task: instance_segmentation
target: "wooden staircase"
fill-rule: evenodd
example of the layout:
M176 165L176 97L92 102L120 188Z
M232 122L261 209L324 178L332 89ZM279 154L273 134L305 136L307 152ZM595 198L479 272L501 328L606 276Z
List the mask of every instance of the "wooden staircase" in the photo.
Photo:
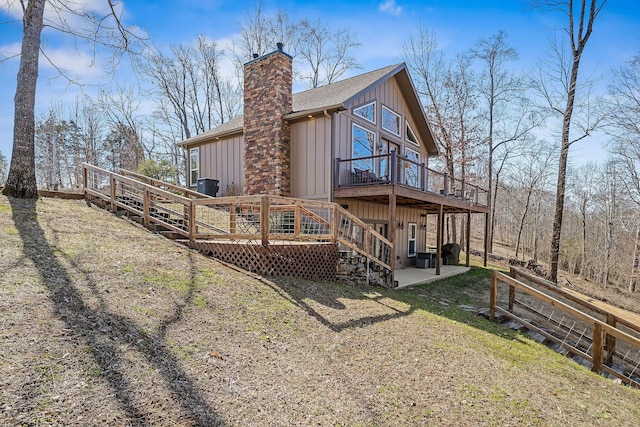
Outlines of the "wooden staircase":
M151 229L189 246L212 254L237 250L243 268L251 267L252 259L246 256L248 250L254 255L270 259L299 258L294 262L287 262L288 268L280 269L276 261L269 261L265 270L277 275L296 275L296 263L325 265L322 278L335 278L337 267L331 268L328 259L338 259L338 253L351 253L366 260L368 281L369 271L382 272L385 287L394 287L393 272L390 266L394 247L391 243L365 223L336 204L277 196L248 196L215 198L164 182L151 179L129 171L116 173L83 163L84 192L87 200L112 212L125 215ZM327 250L310 249L312 245L325 245ZM250 248L259 244L263 249ZM309 265L304 270L309 277ZM312 252L317 259L309 258ZM235 263L232 256L230 262Z

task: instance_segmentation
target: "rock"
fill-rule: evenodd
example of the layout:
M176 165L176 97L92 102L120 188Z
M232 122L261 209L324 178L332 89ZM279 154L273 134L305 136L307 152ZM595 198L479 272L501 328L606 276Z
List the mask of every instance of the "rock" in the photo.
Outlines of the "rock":
M460 246L456 243L448 243L443 245L442 249L443 265L457 265L459 262Z

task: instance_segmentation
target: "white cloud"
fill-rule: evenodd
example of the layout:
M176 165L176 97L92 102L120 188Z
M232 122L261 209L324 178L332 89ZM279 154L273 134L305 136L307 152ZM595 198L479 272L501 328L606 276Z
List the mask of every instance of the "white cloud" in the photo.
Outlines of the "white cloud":
M395 1L396 0L387 0L382 3L380 3L379 8L381 12L396 16L397 16L401 15L403 11L402 7L397 5Z
M0 46L0 58L15 58L19 57L21 50L21 43L12 43L14 44L9 44Z
M41 55L40 62L40 66L52 70L59 69L66 75L73 79L77 78L81 80L88 78L104 77L104 70L95 62L96 58L91 54L74 49L55 49L49 48L45 49L46 59Z

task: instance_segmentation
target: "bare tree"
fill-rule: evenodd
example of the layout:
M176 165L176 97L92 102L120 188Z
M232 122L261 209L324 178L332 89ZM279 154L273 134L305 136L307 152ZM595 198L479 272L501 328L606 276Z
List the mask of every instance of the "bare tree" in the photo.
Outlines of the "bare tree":
M574 170L575 175L571 187L574 194L581 221L581 254L579 274L583 277L586 271L586 265L589 264L587 247L588 243L588 219L591 212L590 205L596 191L596 174L598 174L598 165L592 161Z
M471 51L472 57L480 61L482 65L482 72L478 80L479 90L485 101L485 107L487 111L487 127L485 140L488 154L487 165L488 193L487 197L490 208L487 220L488 226L488 251L493 252L493 227L496 199L493 194L498 185L494 181L494 155L503 145L523 139L527 134L541 123L541 117L533 112L528 101L525 97L526 86L523 77L516 74L513 70L508 68L508 63L518 61L518 52L506 42L508 37L505 31L501 30L487 39L480 39ZM502 166L507 159L503 157L499 161ZM505 156L511 151L507 149L502 151ZM495 173L495 179L497 182L499 173Z
M121 20L122 10L116 1L106 0L107 12L99 12L86 8L73 8L73 4L59 0L20 0L23 30L20 61L15 99L14 136L11 165L6 184L2 192L6 195L23 198L37 198L37 187L35 173L34 135L35 129L35 99L42 29L45 24L77 39L82 39L107 48L115 54L110 58L114 66L118 64L123 53L131 51L133 41L140 39L123 25ZM61 75L72 80L62 69L57 68ZM42 50L44 57L49 60L46 51ZM45 5L50 14L45 16Z
M535 2L534 5L560 11L567 17L568 21L566 31L570 40L570 57L565 56L564 45L555 44L554 59L557 62L550 64L552 68L542 69L540 78L535 82L537 88L548 104L550 109L560 114L562 118L561 139L556 193L555 212L550 250L549 273L549 280L557 282L558 265L564 206L569 148L574 143L588 136L597 125L598 121L588 123L581 130L581 135L572 139L571 134L578 87L578 80L581 60L587 43L592 33L594 22L601 11L607 0L588 0L575 1L548 0Z
M468 169L477 157L477 146L482 143L478 94L475 90L475 76L472 71L470 56L461 54L455 56L453 60L448 60L440 48L436 34L421 26L411 34L403 47L402 56L413 76L417 91L421 98L429 121L440 149L447 172L451 181L450 189L456 188L456 179L466 180ZM454 219L450 228L449 241L457 241L457 232Z
M206 131L235 117L239 112L242 96L239 88L221 75L219 63L224 52L218 50L215 42L208 42L204 36L198 36L195 45L172 45L170 54L165 54L157 50L151 53L146 61L141 61L141 68L153 88L152 93L160 97L160 104L168 104L159 112L164 112L165 119L169 120L181 129L181 141Z
M612 137L612 144L613 152L617 160L621 164L625 177L623 183L628 195L640 209L640 56L635 56L633 59L619 69L614 71L611 85L609 86L608 115L609 130Z
M619 198L619 179L615 163L609 162L601 169L598 181L599 185L598 194L602 208L601 214L605 230L604 237L604 260L600 280L605 289L610 283L610 278L613 265L613 258L614 244L617 228L615 223L619 216L620 203Z
M640 208L640 56L636 55L629 62L613 72L612 82L609 88L608 117L609 127L612 138L612 145L615 162L619 165L622 176L621 182L626 194L632 202L636 213L635 228L635 242L633 251L628 289L631 294L638 288L636 283L640 269L640 223L637 219L637 212Z
M315 22L304 20L297 25L296 40L296 49L294 53L294 57L299 66L296 72L298 79L304 82L308 87L313 88L329 84L337 80L349 70L360 68L359 62L349 53L355 48L361 45L352 31L348 29L334 29L319 21Z
M519 160L514 166L516 171L512 171L512 182L515 183L519 194L525 200L519 200L521 203L521 212L515 247L515 258L518 258L521 245L522 234L531 208L535 201L534 199L535 193L543 191L546 186L546 182L549 178L548 170L552 163L553 156L551 150L547 149L544 143L538 141L529 145L524 154L517 160ZM538 233L537 230L533 230L534 235ZM524 247L521 254L524 258Z
M35 127L35 98L40 46L40 38L43 26L45 0L31 0L26 5L24 1L20 2L23 10L23 33L20 63L15 99L14 128L14 137L11 164L8 177L2 194L22 198L37 198L37 187L35 169L34 137Z
M332 83L345 74L348 70L361 68L359 64L351 52L360 45L355 34L349 28L334 28L325 22L303 19L298 22L293 22L283 9L269 15L265 11L260 0L251 12L247 13L245 19L240 25L240 45L233 45L231 49L235 57L238 74L242 74L242 65L254 55L263 55L273 50L278 42L283 43L287 51L294 59L294 78L312 88Z
M454 162L454 137L450 129L453 118L454 101L452 97L452 93L448 90L449 78L452 72L451 65L446 59L443 52L439 47L437 35L421 26L410 35L402 50L402 56L414 78L416 89L422 99L428 119L433 129L435 139L444 158L445 166L451 176L455 175Z
M296 40L296 25L290 19L286 11L280 10L272 14L268 14L264 11L264 7L262 1L257 1L252 10L245 13L245 19L240 24L240 37L239 46L232 45L231 50L235 56L236 61L241 73L242 70L242 64L251 58L253 54L261 56L270 52L275 48L277 42L283 43L287 47L295 50Z

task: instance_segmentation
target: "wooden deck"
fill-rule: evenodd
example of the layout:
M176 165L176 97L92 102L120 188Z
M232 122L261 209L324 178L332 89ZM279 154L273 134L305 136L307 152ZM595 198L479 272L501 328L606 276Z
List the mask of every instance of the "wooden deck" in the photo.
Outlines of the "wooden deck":
M270 249L266 252L275 253L278 247L312 245L331 243L335 253L348 252L363 258L374 270L387 272L381 275L389 287L393 286L393 244L362 221L337 204L276 196L250 196L214 198L163 182L142 178L131 172L118 174L84 163L83 168L85 198L116 212L124 212L144 225L161 229L167 237L184 241L193 247L205 247L212 252L212 242L224 242L235 245L238 262L244 268L247 264L246 249L255 244ZM274 275L295 275L295 264L307 276L308 266L314 264L314 260L302 255L302 251L286 248L279 251L289 259L294 259L294 263L283 263L283 268L278 271L276 263L271 263L268 270ZM327 256L321 251L315 251L319 254L315 262L324 263Z
M437 214L442 206L444 213L488 213L487 190L474 183L449 177L448 173L442 173L429 168L424 163L419 163L391 152L391 153L360 158L346 159L336 159L334 183L334 198L355 198L372 202L389 204L394 197L397 205L421 208L431 214Z

